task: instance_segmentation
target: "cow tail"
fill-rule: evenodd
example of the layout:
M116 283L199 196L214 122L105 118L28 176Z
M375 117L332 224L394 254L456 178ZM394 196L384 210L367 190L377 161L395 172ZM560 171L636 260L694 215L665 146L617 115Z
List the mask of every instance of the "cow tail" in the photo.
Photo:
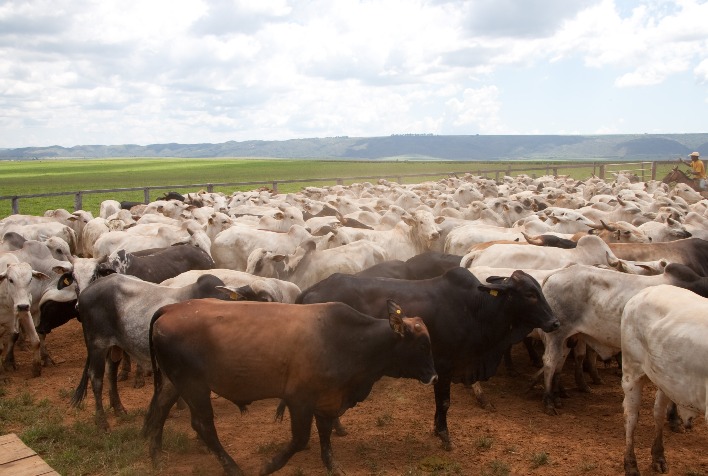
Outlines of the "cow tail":
M162 376L155 354L154 346L153 341L153 330L155 321L162 315L162 308L159 308L153 315L150 321L148 339L149 337L149 348L151 363L153 374L153 379L155 394L157 394L159 389L162 387Z
M156 428L162 426L158 423L159 417L159 397L163 384L161 371L157 362L153 341L153 329L155 321L162 315L162 308L160 308L152 316L149 327L149 348L152 372L153 372L153 380L154 392L145 417L142 432L143 437L147 437L153 434Z
M281 399L278 406L276 410L276 413L274 421L278 422L282 422L285 410L287 406L287 405L286 401Z
M86 359L85 366L79 383L74 392L72 397L71 402L72 407L78 407L86 396L89 377L90 353Z

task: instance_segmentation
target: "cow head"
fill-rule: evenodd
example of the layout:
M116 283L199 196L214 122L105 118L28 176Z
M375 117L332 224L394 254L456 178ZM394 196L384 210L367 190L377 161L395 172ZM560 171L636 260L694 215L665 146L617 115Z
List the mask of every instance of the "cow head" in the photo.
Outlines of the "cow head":
M552 332L560 327L560 323L553 313L543 294L539 283L530 275L520 270L515 270L509 278L494 276L487 277L487 283L478 285L478 290L489 293L492 297L505 299L505 312L514 317L512 321L529 325L533 328L540 328L545 332Z
M393 369L386 374L393 377L415 378L425 384L432 384L436 382L438 377L434 367L430 337L426 326L420 317L407 318L401 308L395 301L387 300L389 319L389 324L396 336L395 362L393 362Z
M0 283L6 283L6 290L12 304L13 312L16 314L29 313L32 302L31 282L35 279L44 280L50 278L46 274L33 270L30 264L25 262L7 264L6 270L0 274Z

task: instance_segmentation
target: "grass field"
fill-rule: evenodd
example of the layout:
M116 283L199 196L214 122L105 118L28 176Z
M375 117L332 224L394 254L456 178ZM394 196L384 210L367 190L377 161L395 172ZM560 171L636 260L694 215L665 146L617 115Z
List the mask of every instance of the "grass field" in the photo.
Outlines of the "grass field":
M144 187L171 186L174 190L184 193L198 191L192 187L181 189L176 185L233 183L240 182L264 182L265 186L272 187L272 181L296 181L278 184L278 192L294 192L308 185L333 185L337 178L360 177L355 180L343 180L345 184L379 178L410 183L439 179L452 172L491 172L490 178L495 178L495 171L506 171L511 167L513 176L524 172L535 177L556 171L580 180L599 173L598 166L568 168L578 162L372 162L305 160L242 159L208 159L116 158L104 159L13 161L0 161L0 196L24 195L122 188L141 188L133 191L82 194L82 208L97 214L100 202L107 199L144 201ZM74 194L62 196L20 199L20 213L40 215L47 209L64 208L73 211L75 200ZM214 186L213 190L229 194L237 190L251 190L262 185L250 184L237 186ZM10 198L0 199L0 217L12 213ZM165 190L151 190L149 200L156 200ZM660 166L661 177L668 171L669 165ZM431 176L405 177L414 174L440 174ZM319 178L332 180L312 181Z

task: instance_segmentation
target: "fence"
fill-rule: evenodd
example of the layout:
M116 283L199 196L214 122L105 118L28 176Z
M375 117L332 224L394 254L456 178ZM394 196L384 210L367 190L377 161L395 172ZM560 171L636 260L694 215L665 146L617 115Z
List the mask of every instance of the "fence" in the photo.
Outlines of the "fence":
M551 163L540 166L532 166L520 164L514 166L507 164L502 168L483 170L467 170L429 173L403 174L385 177L377 176L365 176L322 178L301 178L295 179L218 183L207 183L102 189L5 196L0 196L0 205L11 201L11 214L19 214L21 200L38 199L50 199L54 197L73 197L73 211L84 209L84 197L95 194L121 193L130 192L142 192L144 203L150 203L152 192L163 190L177 191L182 190L194 191L202 189L212 193L215 187L271 187L274 192L278 192L279 186L287 184L302 183L306 184L327 183L343 184L347 182L366 180L377 180L383 178L390 178L402 184L404 179L462 175L467 173L488 178L493 177L498 182L502 176L510 176L514 173L529 173L535 177L535 172L542 172L546 175L559 176L559 170L592 169L592 174L604 180L608 173L613 173L618 166L618 171L641 171L641 178L643 182L648 174L651 179L656 179L657 165L663 162L629 162L613 164L592 162L593 163ZM45 209L58 208L54 202L47 200L48 205Z

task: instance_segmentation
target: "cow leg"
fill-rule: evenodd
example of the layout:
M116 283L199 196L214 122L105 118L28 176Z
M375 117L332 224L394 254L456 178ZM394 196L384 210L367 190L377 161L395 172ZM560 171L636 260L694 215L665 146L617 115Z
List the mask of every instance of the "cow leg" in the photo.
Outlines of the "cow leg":
M88 378L90 379L91 385L95 400L95 422L98 427L107 431L108 429L108 424L102 400L103 380L106 366L107 352L103 349L90 349L87 361ZM78 387L76 392L79 392Z
M211 403L211 392L208 386L200 382L196 382L193 380L191 384L184 385L176 384L182 390L181 395L189 407L191 415L191 425L199 437L216 456L223 468L225 473L230 476L242 476L243 474L240 468L223 447L218 438L214 422L214 415Z
M511 355L511 346L509 346L504 353L503 358L504 365L507 373L510 376L518 377L521 374L515 369Z
M339 475L344 474L343 472L334 461L331 443L331 435L334 423L339 418L331 418L316 416L315 419L320 441L321 455L322 460L327 470L329 475Z
M348 433L345 426L341 423L341 419L338 417L334 419L334 421L333 425L335 433L338 436L346 436Z
M641 400L642 389L645 383L643 375L638 378L630 379L626 372L622 380L622 385L624 393L624 398L623 402L625 425L625 439L626 447L624 457L625 476L639 476L639 472L634 447L634 436L639 415L639 411Z
M109 353L109 357L106 359L106 363L108 370L109 400L109 404L113 409L116 415L128 413L120 400L117 384L117 379L118 367L121 361L121 356L126 354L121 349L114 346Z
M536 350L535 345L535 338L527 336L522 340L526 349L530 360L533 366L537 368L543 368L543 361L541 356Z
M655 472L662 473L667 473L668 467L665 457L663 442L663 426L667 407L670 401L664 392L659 389L656 393L654 408L655 436L651 451L652 457L652 467Z
M269 461L265 462L261 468L260 473L261 476L273 473L284 466L295 453L304 450L307 446L310 436L313 416L313 412L307 408L288 405L291 421L291 428L292 438L288 445L277 454Z
M435 401L436 405L434 433L442 440L443 448L448 451L452 450L452 445L450 441L447 423L447 414L450 404L450 392L451 380L449 376L441 377L439 372L439 379L434 385Z
M174 386L169 380L163 379L160 384L156 384L153 396L146 414L142 431L143 436L149 439L150 455L154 465L157 463L157 456L162 448L162 441L164 425L171 408L179 398L179 394Z
M576 384L579 391L587 393L592 392L584 377L584 371L583 366L587 353L587 347L583 338L579 338L577 344L573 347L574 359L574 372Z
M14 355L14 348L15 344L19 337L19 332L12 332L10 339L8 339L7 344L5 348L3 359L3 370L17 370L17 366Z
M494 406L489 400L486 396L483 390L479 381L473 383L470 387L472 391L479 406L483 409L491 411L495 410Z
M583 363L583 369L588 372L591 378L593 384L599 385L604 383L598 372L597 367L598 354L592 347L588 347L586 353L586 357Z
M46 367L50 365L55 366L56 364L49 353L46 347L46 333L38 333L40 344L40 350L42 365Z
M547 336L548 340L546 344L543 356L544 391L543 402L545 412L550 415L557 415L558 413L556 409L562 406L559 400L555 397L561 391L560 382L560 372L570 350L567 346L562 345L567 340L565 336L557 336L552 334Z
M21 327L29 341L32 357L32 377L38 377L41 375L42 363L40 348L40 341L33 322L31 314L27 312L28 313L22 313L19 319Z
M134 388L140 388L144 387L145 383L145 371L141 363L137 362L136 365L135 379L134 384Z
M131 359L129 354L125 353L122 360L120 372L118 376L118 381L124 381L128 379L129 374L131 370Z

